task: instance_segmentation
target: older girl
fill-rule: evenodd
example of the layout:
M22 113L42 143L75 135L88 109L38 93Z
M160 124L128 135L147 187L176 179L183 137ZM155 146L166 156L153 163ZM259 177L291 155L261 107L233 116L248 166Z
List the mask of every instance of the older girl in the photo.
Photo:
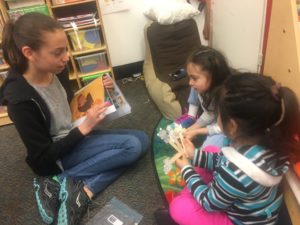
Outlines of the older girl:
M61 25L50 17L37 13L31 13L21 16L16 22L10 21L5 25L2 42L4 58L10 66L7 78L1 88L0 100L2 104L7 105L8 113L27 149L26 161L33 171L42 177L34 179L35 195L39 212L44 222L51 225L55 220L59 224L78 224L85 211L92 197L100 192L111 183L128 167L144 155L148 145L148 140L145 133L135 130L95 130L96 126L104 119L106 108L105 104L93 106L86 114L86 118L81 125L74 127L71 122L71 115L69 104L72 94L68 81L68 72L65 68L69 60L67 49L67 37ZM112 87L111 79L103 78L104 85L108 88Z

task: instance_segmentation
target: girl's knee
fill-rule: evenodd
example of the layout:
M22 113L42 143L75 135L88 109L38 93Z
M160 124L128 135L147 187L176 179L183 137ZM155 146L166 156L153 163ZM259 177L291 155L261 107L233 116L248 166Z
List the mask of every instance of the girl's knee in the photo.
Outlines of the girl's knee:
M179 195L178 197L174 198L172 202L170 203L170 207L169 209L170 215L175 222L182 225L189 225L196 224L198 223L192 223L194 222L190 219L193 218L195 213L199 213L199 208L200 208L198 204L193 198L193 197L186 195Z
M146 133L142 131L137 130L134 130L133 134L132 132L132 136L136 137L139 141L141 145L141 149L143 153L146 152L147 148L148 150L149 144L149 139Z
M140 139L135 136L130 136L130 138L128 140L128 147L127 149L129 150L128 155L131 155L132 157L132 161L134 161L141 157L146 152L146 148L143 145L143 144Z

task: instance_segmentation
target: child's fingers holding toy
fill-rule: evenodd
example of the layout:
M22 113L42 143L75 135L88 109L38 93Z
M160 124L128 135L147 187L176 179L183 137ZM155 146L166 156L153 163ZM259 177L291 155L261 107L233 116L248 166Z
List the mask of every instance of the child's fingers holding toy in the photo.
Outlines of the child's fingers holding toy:
M185 138L183 140L183 144L185 147L185 151L184 153L186 157L192 159L194 156L195 148L194 144L189 140L191 139Z
M175 162L176 166L180 168L180 169L187 165L190 165L190 163L188 159L188 158L183 155L182 156L178 158Z

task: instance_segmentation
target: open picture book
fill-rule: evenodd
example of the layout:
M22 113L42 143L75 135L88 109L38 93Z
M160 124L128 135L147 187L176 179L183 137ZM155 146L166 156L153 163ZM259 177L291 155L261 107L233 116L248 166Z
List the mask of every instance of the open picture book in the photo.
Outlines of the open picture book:
M80 125L85 119L87 110L91 108L94 104L101 104L105 102L108 106L105 112L106 115L103 121L111 121L127 114L131 113L131 108L118 86L111 77L114 87L112 90L108 89L103 85L102 76L92 80L92 81L75 93L73 99L71 100L70 107L71 108L73 125L76 126Z

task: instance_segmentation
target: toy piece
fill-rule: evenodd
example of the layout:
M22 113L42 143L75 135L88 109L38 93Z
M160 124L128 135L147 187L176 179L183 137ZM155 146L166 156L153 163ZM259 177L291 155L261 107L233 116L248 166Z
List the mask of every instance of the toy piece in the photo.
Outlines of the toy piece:
M186 152L185 147L183 143L183 133L185 132L185 128L183 128L180 124L174 123L172 123L165 128L167 129L160 129L157 135L162 140L167 144L169 144L178 152L171 158L166 158L164 161L164 172L167 174L172 168L172 164Z

